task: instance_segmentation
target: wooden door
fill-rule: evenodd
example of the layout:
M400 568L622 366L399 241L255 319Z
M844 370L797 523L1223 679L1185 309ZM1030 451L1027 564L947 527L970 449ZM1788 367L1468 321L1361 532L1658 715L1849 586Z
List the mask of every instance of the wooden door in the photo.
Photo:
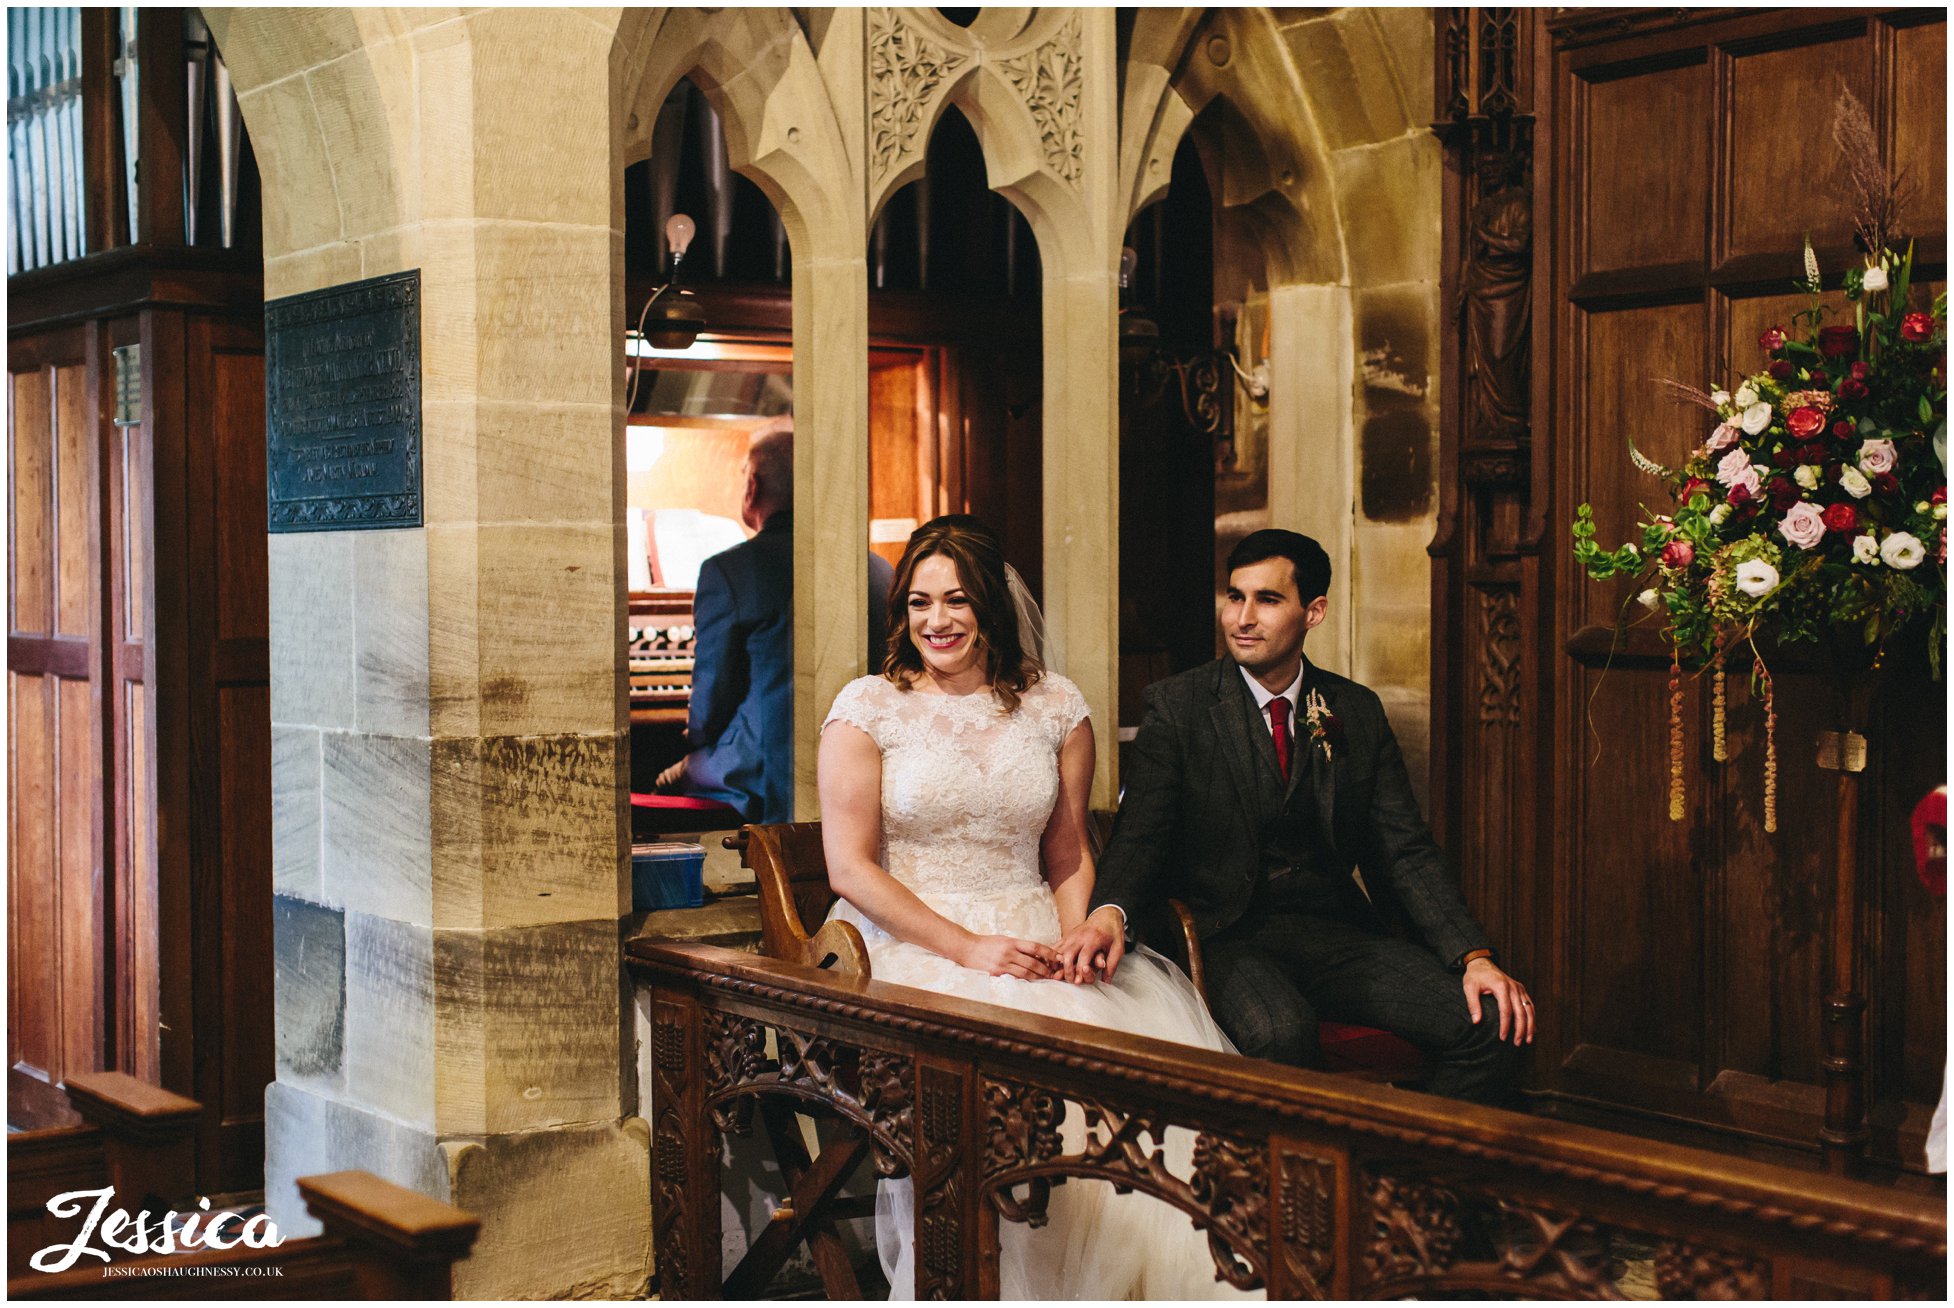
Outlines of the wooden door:
M102 620L99 538L101 483L96 374L100 363L86 329L73 328L9 346L9 459L13 493L10 547L8 686L9 734L9 1059L13 1071L56 1085L69 1073L103 1067L106 1024L104 858L109 796L100 781L104 771Z
M1628 584L1596 585L1580 574L1564 544L1576 504L1593 503L1600 539L1621 542L1661 488L1630 467L1627 442L1673 466L1703 437L1703 415L1665 400L1659 379L1721 384L1762 364L1757 335L1804 306L1792 289L1807 231L1832 282L1856 259L1831 114L1841 86L1868 105L1887 156L1912 176L1916 199L1907 211L1929 301L1945 277L1945 12L1762 11L1714 21L1644 10L1639 18L1605 24L1575 12L1546 22L1552 38L1549 151L1540 155L1535 230L1550 235L1551 293L1543 302L1553 402L1534 422L1553 459L1544 621L1551 702L1552 853L1541 876L1543 989L1555 1011L1545 1083L1563 1096L1811 1146L1822 1114L1822 1014L1836 825L1835 776L1813 766L1815 734L1830 723L1820 681L1789 658L1777 667L1780 830L1763 831L1764 719L1741 678L1731 678L1729 763L1712 762L1707 685L1686 687L1687 820L1666 820L1668 666L1653 624L1632 635L1626 653L1610 650ZM1944 910L1914 880L1904 813L1946 771L1942 694L1921 668L1899 667L1878 710L1860 869L1874 1155L1918 1165L1921 1136L1940 1088L1946 1002Z

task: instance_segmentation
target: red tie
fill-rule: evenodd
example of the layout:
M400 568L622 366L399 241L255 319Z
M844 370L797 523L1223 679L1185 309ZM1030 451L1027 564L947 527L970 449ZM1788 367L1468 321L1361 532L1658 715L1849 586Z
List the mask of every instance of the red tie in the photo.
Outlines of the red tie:
M1291 744L1289 722L1291 706L1286 696L1277 696L1268 703L1273 740L1281 773L1285 781L1289 780L1291 767Z

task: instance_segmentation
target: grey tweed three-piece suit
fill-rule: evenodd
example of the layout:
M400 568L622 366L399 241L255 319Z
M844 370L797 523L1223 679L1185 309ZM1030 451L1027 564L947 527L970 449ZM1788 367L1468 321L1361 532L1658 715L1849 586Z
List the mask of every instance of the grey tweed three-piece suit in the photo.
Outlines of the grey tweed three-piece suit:
M1145 692L1146 716L1128 755L1125 787L1113 834L1099 864L1093 907L1116 903L1142 933L1169 896L1190 908L1202 941L1211 1010L1243 1053L1302 1066L1318 1065L1317 1019L1382 1027L1418 1046L1431 1060L1430 1092L1483 1102L1510 1103L1515 1072L1511 1046L1497 1041L1498 1009L1486 996L1480 1023L1471 1022L1459 976L1460 957L1491 944L1461 898L1454 878L1419 809L1395 737L1374 691L1305 662L1301 702L1320 694L1330 717L1315 734L1297 707L1290 778L1283 780L1270 730L1235 661L1226 657L1157 683ZM1386 921L1408 917L1408 933L1390 930Z

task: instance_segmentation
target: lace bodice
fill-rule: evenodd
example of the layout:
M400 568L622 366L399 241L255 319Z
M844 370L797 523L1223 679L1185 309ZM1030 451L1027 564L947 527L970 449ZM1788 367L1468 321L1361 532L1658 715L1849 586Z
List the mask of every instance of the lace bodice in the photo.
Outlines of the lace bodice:
M882 751L882 867L926 899L990 900L999 912L1048 894L1040 866L1040 842L1057 797L1059 747L1088 712L1082 693L1068 679L1048 673L1024 693L1017 711L1006 713L994 695L946 696L918 690L903 691L880 676L858 678L842 689L822 726L841 720L868 734Z

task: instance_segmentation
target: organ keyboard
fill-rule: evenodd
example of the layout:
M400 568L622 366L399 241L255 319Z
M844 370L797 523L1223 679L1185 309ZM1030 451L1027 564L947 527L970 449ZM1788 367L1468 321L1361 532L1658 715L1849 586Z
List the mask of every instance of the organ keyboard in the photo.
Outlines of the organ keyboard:
M686 723L694 665L696 637L692 608L694 591L662 590L651 592L635 592L630 595L627 637L631 717L632 723Z

